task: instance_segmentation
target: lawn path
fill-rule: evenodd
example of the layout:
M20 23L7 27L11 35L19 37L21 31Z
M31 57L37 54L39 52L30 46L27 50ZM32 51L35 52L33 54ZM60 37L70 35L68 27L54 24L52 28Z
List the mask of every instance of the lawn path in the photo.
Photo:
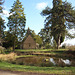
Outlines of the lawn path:
M26 72L16 72L8 71L0 70L0 75L56 75L54 74L42 74L38 73Z

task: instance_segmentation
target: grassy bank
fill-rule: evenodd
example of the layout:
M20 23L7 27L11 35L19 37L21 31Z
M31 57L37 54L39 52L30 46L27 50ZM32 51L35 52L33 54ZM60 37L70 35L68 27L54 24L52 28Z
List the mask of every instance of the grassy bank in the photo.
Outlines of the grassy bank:
M67 49L58 49L60 50L54 49L33 49L25 50L21 49L17 49L14 51L18 54L27 55L25 54L30 55L34 55L32 54L37 55L50 55L63 54L67 51L69 50Z
M62 58L62 57L66 59L67 59L68 56L69 59L73 59L74 61L75 57L75 51L69 51L66 49L67 50L63 49L56 50L52 49L43 49L39 50L41 49L37 50L39 49L33 50L22 50L18 49L20 50L14 50L17 52L12 54L12 52L11 54L9 50L9 53L1 55L0 58L1 56L0 63L0 69L8 70L17 71L33 72L45 73L49 74L53 74L66 75L75 75L75 67L60 67L56 66L48 67L42 67L30 66L32 65L28 66L26 64L22 65L15 64L12 60L12 57L14 61L16 58L25 57L36 57L36 55L39 59L39 55L41 57L47 57L45 56L51 57L52 56L58 58L58 57ZM14 63L12 64L7 62L9 62L11 61ZM34 62L33 60L32 62ZM20 55L17 55L18 54Z
M57 74L62 75L60 74L65 75L75 75L75 67L40 67L32 66L18 65L12 64L5 62L0 62L0 69L2 69L6 70L4 69L14 71L19 71L32 72L37 72L42 73L53 74Z
M17 51L54 51L52 50L57 51L64 51L65 50L65 51L69 49L16 49L14 50Z

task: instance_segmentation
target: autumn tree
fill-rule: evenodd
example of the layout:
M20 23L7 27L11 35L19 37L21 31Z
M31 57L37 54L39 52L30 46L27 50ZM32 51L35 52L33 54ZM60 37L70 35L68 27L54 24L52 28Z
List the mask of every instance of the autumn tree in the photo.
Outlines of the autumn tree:
M62 2L62 0L53 0L53 8L51 9L48 7L47 7L40 13L44 16L46 16L45 23L45 29L50 30L51 30L51 34L55 40L57 44L57 48L59 48L60 44L64 41L65 36L67 32L67 29L75 28L75 14L74 16L75 12L75 11L70 3L66 2Z
M15 50L16 38L17 37L19 41L22 41L23 36L25 31L26 19L24 12L24 9L20 1L19 0L15 0L17 1L14 1L14 3L11 9L10 10L10 16L8 18L8 24L7 25L9 28L10 33L12 33L14 38L15 39L11 39L14 41L13 46L13 50Z

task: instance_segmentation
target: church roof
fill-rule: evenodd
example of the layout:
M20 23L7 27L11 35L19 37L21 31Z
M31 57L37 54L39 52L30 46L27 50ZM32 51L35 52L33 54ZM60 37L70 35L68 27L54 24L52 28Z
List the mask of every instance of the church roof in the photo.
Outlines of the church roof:
M26 35L27 34L23 41L23 42L29 37L27 36L31 36L33 40L35 41L33 37L32 36L32 34L30 28L28 27L27 31Z

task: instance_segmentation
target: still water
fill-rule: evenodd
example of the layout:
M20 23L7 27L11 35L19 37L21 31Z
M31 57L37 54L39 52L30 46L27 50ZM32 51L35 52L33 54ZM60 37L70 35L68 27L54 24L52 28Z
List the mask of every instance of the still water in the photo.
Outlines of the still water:
M31 57L21 57L16 59L16 64L24 65L37 66L43 66L41 67L46 66L46 67L53 66L58 66L62 67L69 66L75 66L75 60L73 59L67 59L69 58L66 59L54 57L50 57L40 56L33 56Z

